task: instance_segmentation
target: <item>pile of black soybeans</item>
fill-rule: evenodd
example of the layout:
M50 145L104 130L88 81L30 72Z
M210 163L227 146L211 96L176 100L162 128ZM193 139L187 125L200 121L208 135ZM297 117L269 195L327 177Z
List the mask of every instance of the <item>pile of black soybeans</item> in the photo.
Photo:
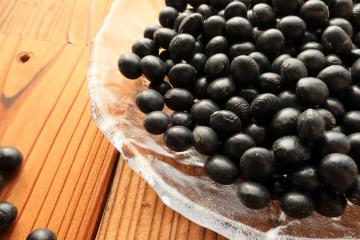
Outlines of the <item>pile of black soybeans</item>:
M164 134L163 139L167 147L175 151L184 151L193 146L199 153L209 156L204 165L205 172L212 179L221 184L230 184L238 182L238 196L244 205L252 209L264 208L274 199L279 199L282 212L293 218L306 218L316 211L323 216L334 217L342 215L347 205L347 199L354 204L360 205L360 178L357 165L360 161L360 72L360 14L360 2L348 0L236 0L166 0L166 7L161 10L159 17L160 26L152 25L145 29L143 38L133 43L132 52L121 56L118 63L120 71L128 79L136 79L143 75L150 81L149 88L136 95L136 105L145 114L144 127L150 134ZM164 104L175 112L170 116L162 112Z
M5 147L0 147L0 188L4 186L7 178L16 173L20 166L23 161L23 156L21 152L17 149L12 147L3 146ZM9 202L5 201L0 201L0 234L9 229L16 219L18 211L15 205ZM34 229L27 237L26 240L57 240L55 233L48 229L44 228Z

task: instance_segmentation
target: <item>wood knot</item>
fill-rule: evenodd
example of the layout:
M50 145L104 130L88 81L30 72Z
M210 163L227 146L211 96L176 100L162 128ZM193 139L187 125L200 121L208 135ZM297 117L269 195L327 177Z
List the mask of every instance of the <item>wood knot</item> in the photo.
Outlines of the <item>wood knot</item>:
M32 58L33 54L30 52L21 52L23 53L19 53L17 56L17 61L22 64L28 63L27 62Z

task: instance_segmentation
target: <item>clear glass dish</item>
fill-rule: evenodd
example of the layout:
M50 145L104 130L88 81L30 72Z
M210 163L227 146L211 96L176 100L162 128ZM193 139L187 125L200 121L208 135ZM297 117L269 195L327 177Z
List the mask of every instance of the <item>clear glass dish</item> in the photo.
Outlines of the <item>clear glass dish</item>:
M98 126L124 157L131 168L144 178L154 189L166 205L198 224L213 230L230 239L245 239L249 240L264 239L360 239L360 208L349 205L345 214L341 218L331 219L315 214L311 217L300 221L287 218L279 209L277 201L262 211L249 210L241 204L236 195L236 185L224 186L215 183L205 176L202 167L205 157L192 150L181 153L172 152L163 145L161 137L148 134L143 128L142 123L144 115L137 109L134 100L136 93L146 87L147 81L141 78L137 81L126 80L117 70L117 60L122 53L129 52L133 41L142 37L142 32L146 25L157 22L159 11L163 5L163 0L115 0L110 12L92 45L90 65L88 73L88 82L93 116Z

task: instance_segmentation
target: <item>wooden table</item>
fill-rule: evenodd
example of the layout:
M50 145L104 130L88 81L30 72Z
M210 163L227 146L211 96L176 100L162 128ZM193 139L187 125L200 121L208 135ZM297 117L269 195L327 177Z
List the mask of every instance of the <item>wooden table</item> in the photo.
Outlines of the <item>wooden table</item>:
M1 88L0 121L0 145L8 145L17 147L23 152L25 159L18 173L10 177L6 185L1 191L1 199L14 203L20 212L12 228L0 235L0 239L23 240L32 229L40 227L49 227L57 233L59 240L67 239L71 240L96 238L105 240L118 239L220 239L223 238L190 222L164 205L150 188L119 159L116 151L96 127L91 118L87 90L86 76L89 54L89 44L99 28L111 4L111 0L0 0L0 84Z

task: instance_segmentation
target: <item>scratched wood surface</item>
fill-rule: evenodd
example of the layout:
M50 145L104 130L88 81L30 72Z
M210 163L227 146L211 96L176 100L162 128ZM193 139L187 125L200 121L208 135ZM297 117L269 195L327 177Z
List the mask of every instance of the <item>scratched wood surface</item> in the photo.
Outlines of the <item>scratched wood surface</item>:
M59 239L106 239L223 239L214 233L197 226L165 206L148 185L128 168L122 159L118 160L118 154L92 122L86 83L86 74L88 62L90 41L95 35L113 0L0 0L0 91L0 145L9 145L17 147L23 152L25 159L19 171L13 176L9 176L6 186L1 190L0 199L14 203L19 211L19 216L13 226L7 231L0 233L0 240L22 240L33 229L39 227L49 227L57 233Z

